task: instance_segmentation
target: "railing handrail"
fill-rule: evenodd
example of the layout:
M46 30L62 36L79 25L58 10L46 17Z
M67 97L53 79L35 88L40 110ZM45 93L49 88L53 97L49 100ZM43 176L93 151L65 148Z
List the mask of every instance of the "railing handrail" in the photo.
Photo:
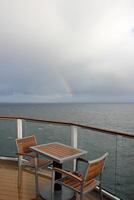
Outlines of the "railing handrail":
M71 126L76 126L81 128L88 129L93 131L102 132L106 134L115 135L115 136L117 135L130 138L134 139L134 133L130 133L122 131L115 130L106 128L102 128L90 125L87 125L74 122L60 121L56 121L43 119L37 118L39 119L29 117L21 116L0 116L0 120L4 119L13 120L21 119L22 120L33 121L43 123L47 123L60 125Z

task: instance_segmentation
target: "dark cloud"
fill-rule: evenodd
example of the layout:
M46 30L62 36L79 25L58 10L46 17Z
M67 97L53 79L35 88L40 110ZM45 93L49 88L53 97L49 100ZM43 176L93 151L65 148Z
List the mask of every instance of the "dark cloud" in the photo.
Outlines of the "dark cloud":
M131 0L114 2L112 0L106 1L91 0L81 1L58 1L28 0L20 1L16 0L10 1L1 0L0 3L0 101L80 101L100 101L112 99L128 99L133 96L134 92L134 67L133 69L134 59L133 55L134 49L134 38L132 37L134 16L133 11L134 4Z

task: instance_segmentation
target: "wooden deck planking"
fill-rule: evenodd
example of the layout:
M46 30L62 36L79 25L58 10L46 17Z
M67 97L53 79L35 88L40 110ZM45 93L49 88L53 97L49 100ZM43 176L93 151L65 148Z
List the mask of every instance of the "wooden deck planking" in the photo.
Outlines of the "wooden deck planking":
M16 162L6 161L1 161L0 159L0 200L35 200L35 187L34 174L30 173L32 174L23 171L23 178L21 190L19 191L17 187L17 167ZM93 193L91 194L86 194L84 200L99 200L99 197L98 193ZM40 187L45 187L45 183L46 184L51 180L44 177L39 177ZM104 198L104 200L109 200L106 198ZM40 199L41 200L41 198L38 198L38 200Z

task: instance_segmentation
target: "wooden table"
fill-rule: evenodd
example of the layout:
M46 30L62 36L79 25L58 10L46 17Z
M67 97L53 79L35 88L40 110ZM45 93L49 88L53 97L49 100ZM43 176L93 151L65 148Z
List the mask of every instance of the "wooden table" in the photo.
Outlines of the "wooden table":
M38 145L30 148L37 153L37 158L39 154L41 154L49 159L53 160L53 166L62 168L62 164L66 161L73 160L86 154L87 152L83 150L75 148L72 147L67 145L55 142L53 143ZM61 186L57 184L55 187L55 199L57 200L68 199L72 197L72 194L69 193L69 190L65 189L62 189L61 191ZM51 186L47 186L44 190L39 192L40 194L43 198L48 200L51 199ZM61 176L58 172L55 177L55 179L61 178L59 177ZM38 169L37 163L36 161L36 173Z

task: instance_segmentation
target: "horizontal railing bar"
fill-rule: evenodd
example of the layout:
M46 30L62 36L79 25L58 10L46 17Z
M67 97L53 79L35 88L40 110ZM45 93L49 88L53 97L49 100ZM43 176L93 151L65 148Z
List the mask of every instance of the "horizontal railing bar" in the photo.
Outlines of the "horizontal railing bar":
M108 134L117 136L115 135L117 135L130 138L134 139L134 133L130 133L122 131L115 130L106 128L101 128L90 125L81 124L73 122L57 121L48 120L44 119L39 119L26 117L18 116L0 116L0 120L5 119L12 120L23 119L21 120L31 121L43 123L49 123L59 125L72 126L76 126L81 128L88 129L93 131L102 132Z
M18 161L18 158L6 156L0 156L0 160L13 161Z

